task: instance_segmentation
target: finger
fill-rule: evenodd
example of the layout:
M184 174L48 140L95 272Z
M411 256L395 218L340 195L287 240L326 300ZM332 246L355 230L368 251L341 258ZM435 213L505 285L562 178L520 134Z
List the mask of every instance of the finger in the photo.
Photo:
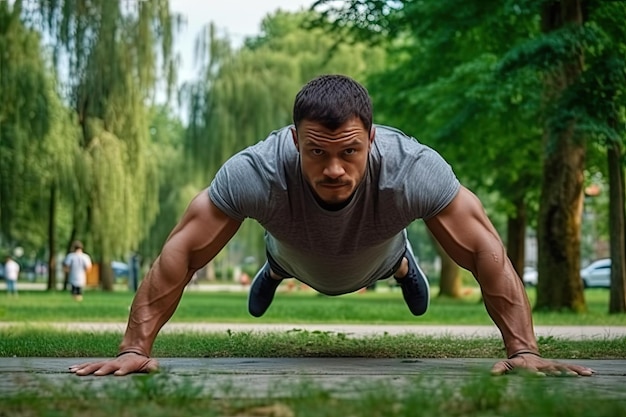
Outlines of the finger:
M86 375L91 373L98 369L107 362L102 361L97 362L91 362L75 365L70 366L69 371L78 375Z
M553 362L551 361L544 365L540 367L541 371L545 372L552 376L591 376L595 371L589 368L582 366L565 364L558 362Z
M93 374L94 375L106 375L112 371L110 365L106 362L97 362L99 363L94 363L84 367L75 371L75 374L79 376L84 376Z
M568 375L577 376L592 376L596 371L590 368L582 366L576 365L569 365L562 367L564 368L564 372Z
M131 362L124 366L119 367L114 373L115 376L123 376L127 375L131 373L149 373L154 372L158 370L158 361L154 359L146 358L139 362Z
M69 369L70 372L76 372L76 371L92 364L94 363L92 362L86 362L88 363L75 364L70 366Z
M513 369L513 368L510 363L506 360L498 362L492 367L491 371L491 375L503 375L507 373Z

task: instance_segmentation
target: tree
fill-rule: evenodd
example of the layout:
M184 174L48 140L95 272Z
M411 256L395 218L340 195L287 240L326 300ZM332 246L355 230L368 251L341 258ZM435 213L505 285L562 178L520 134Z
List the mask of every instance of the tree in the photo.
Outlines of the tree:
M623 169L621 145L624 135L623 122L624 63L623 52L625 37L621 26L626 14L625 6L617 2L575 1L549 1L541 4L542 35L527 42L511 52L505 60L525 68L537 68L543 74L545 98L543 111L544 129L544 172L539 229L539 284L536 308L543 309L584 311L586 307L579 273L580 261L580 218L583 201L583 185L589 145L608 144L611 195L612 229L611 248L618 287L613 291L624 293L618 286L624 287L623 267L624 263L624 221L623 182L618 178ZM598 169L593 165L587 168Z
M349 30L354 36L376 42L388 37L388 66L380 73L368 78L368 86L374 98L378 121L396 126L436 149L454 166L458 176L486 200L486 195L498 193L498 204L490 208L505 212L508 216L507 249L515 268L522 274L525 257L524 242L528 220L536 209L537 194L533 191L540 179L537 146L542 131L536 123L538 112L535 106L539 97L539 85L530 71L506 77L498 71L498 61L514 43L527 38L535 30L532 16L514 11L511 7L485 8L483 3L452 0L433 2L398 1L394 2L353 0L341 2L343 7L326 6L330 1L318 1L314 7L326 8L326 13L339 30ZM458 268L450 267L441 271L450 275L440 280L450 285L442 288L442 295L458 296ZM491 210L491 217L496 221L495 210Z
M111 291L113 282L110 260L135 248L157 214L158 186L148 181L154 166L148 154L149 130L147 104L154 96L158 81L163 78L169 90L174 79L172 49L173 34L179 19L169 13L168 0L159 0L135 3L137 8L129 8L126 1L92 0L50 2L42 0L33 0L31 7L25 9L33 18L38 17L50 34L56 61L67 58L62 66L68 69L65 81L68 101L75 114L80 130L76 139L78 146L76 157L76 186L71 187L74 203L72 235L81 236L101 267L100 279L103 289Z
M609 313L626 313L626 224L624 163L624 142L626 134L626 30L623 23L626 18L626 5L622 2L603 3L589 2L584 10L588 22L586 56L587 66L595 70L585 72L580 88L579 96L585 98L578 103L581 128L592 139L592 145L602 145L606 150L606 165L608 169L609 193L609 214L610 254L612 261Z
M67 229L56 227L55 218L58 212L56 191L60 184L67 183L72 174L72 158L74 147L70 119L57 94L55 79L44 54L40 34L25 24L22 17L22 1L15 1L12 7L6 2L0 3L0 66L0 154L0 236L7 240L9 246L21 245L29 258L33 255L39 258L47 256L43 249L48 242L49 288L55 288L55 270L56 238Z

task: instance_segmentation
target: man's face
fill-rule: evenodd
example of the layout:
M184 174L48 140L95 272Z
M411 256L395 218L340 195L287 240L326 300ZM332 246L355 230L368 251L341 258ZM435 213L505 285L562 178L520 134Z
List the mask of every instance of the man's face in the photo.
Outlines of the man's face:
M335 130L329 130L318 123L305 120L300 123L297 131L292 127L293 140L300 153L302 174L318 198L326 204L339 204L348 200L364 177L369 153L374 136L374 127L369 133L364 127L360 119L356 116Z

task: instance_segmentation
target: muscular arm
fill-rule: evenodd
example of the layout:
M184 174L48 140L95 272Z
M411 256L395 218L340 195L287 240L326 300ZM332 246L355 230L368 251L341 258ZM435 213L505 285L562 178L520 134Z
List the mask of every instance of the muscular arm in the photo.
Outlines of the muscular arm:
M463 186L452 202L439 214L426 222L432 233L449 255L462 267L472 272L480 285L486 308L490 316L501 332L508 356L522 351L538 353L538 348L534 331L530 306L521 280L515 271L507 256L506 251L497 232L486 215L478 198Z
M163 325L170 319L178 305L184 289L196 271L201 268L217 254L233 236L240 226L240 222L231 219L218 209L210 200L206 190L198 195L190 204L178 225L173 229L164 246L161 253L144 279L133 301L126 332L120 347L120 352L132 351L149 356L156 335Z
M193 199L180 221L170 234L159 256L154 263L141 284L133 301L126 331L119 349L121 356L111 361L88 363L71 367L71 371L79 375L105 375L111 373L122 375L132 372L146 372L156 368L156 361L149 358L154 341L160 329L171 317L177 308L185 287L195 272L216 256L237 231L241 223L228 217L210 201L207 190L204 190Z

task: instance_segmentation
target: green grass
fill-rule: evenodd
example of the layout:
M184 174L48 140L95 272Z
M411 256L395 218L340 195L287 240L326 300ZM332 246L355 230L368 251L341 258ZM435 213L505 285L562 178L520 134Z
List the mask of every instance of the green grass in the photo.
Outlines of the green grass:
M410 314L399 291L378 293L370 292L333 297L324 296L311 292L278 293L268 312L260 319L252 318L247 311L247 294L243 292L224 293L187 291L170 322L271 323L334 323L359 324L422 324L461 325L488 325L492 324L477 293L459 300L433 297L430 308L426 315L416 318ZM74 302L68 294L59 292L23 291L18 298L0 296L0 322L47 322L51 321L66 322L126 322L133 294L127 291L107 293L99 291L88 291L82 304ZM589 311L583 314L534 312L535 325L572 325L576 326L593 325L625 325L624 315L608 315L608 290L595 289L585 291ZM534 290L529 288L529 297L534 300Z
M155 343L153 354L158 357L178 356L189 357L286 357L319 356L341 357L352 356L377 357L503 357L504 353L501 338L433 338L414 335L390 336L357 339L341 334L318 332L297 331L297 325L313 323L471 325L492 324L477 294L458 300L434 297L427 315L418 318L411 316L399 292L368 292L335 297L320 296L313 292L279 293L263 319L256 319L248 315L245 292L224 293L187 291L171 321L183 323L213 322L228 323L291 323L296 331L277 334L256 334L227 332L209 335L189 332L173 334L161 333ZM0 356L81 357L108 357L117 353L122 332L70 332L52 329L47 322L126 322L133 294L126 291L113 292L87 291L83 303L77 303L65 292L33 292L22 292L18 298L0 297L0 321L20 324L0 331ZM623 347L626 338L571 341L543 337L539 339L541 351L550 358L621 358L626 356ZM534 313L535 323L549 325L624 325L624 316L606 314L608 290L588 290L586 294L590 311L585 314L561 313ZM531 288L529 295L532 300L534 293Z
M295 329L285 332L258 333L229 331L218 333L181 332L161 333L156 339L152 353L154 357L353 357L379 358L500 358L506 355L500 338L476 338L419 336L411 334L358 337L349 337L341 333L310 331ZM114 332L81 332L65 331L36 326L15 326L0 330L0 357L110 357L115 356L122 334ZM595 359L626 358L626 338L615 338L584 340L568 340L550 337L540 337L538 343L544 357L578 359Z
M622 415L626 404L624 400L609 400L580 384L557 384L544 378L534 378L527 376L496 378L480 375L460 381L444 381L426 377L415 377L398 388L398 383L386 382L356 381L347 386L332 390L303 378L299 383L274 387L261 398L237 391L235 387L224 387L208 392L204 387L186 378L175 378L167 374L152 374L112 380L103 379L96 390L89 386L84 379L72 380L60 385L43 382L1 399L0 414L15 417L38 416L45 417L89 415L95 417L148 415L152 417L203 416L241 417L245 416L276 417L365 416L371 417L440 416L458 417L465 416L489 417L505 415L509 417L578 416L610 417Z

